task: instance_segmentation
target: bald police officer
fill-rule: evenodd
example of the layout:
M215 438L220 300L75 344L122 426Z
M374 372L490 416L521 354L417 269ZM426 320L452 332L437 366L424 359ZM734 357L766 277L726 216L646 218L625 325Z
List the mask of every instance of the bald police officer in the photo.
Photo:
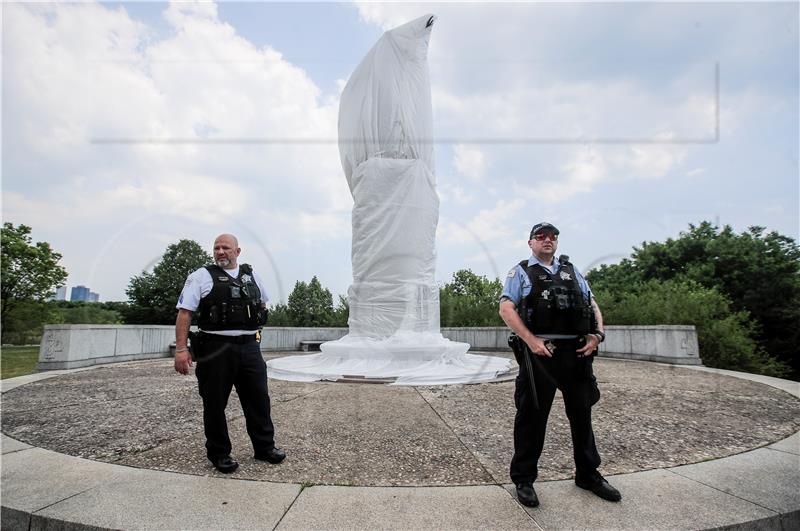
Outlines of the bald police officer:
M543 447L547 421L556 389L561 389L572 436L576 484L609 501L621 501L621 494L606 481L597 470L601 460L597 450L591 423L591 406L600 398L592 368L593 355L598 344L604 340L602 315L585 279L565 255L555 259L559 230L547 221L533 225L528 243L533 255L512 268L506 279L499 306L502 319L519 338L520 371L516 379L515 396L514 453L509 471L521 504L534 507L540 503L532 484L538 476L538 463Z
M232 448L228 432L225 411L231 390L235 386L245 416L247 432L251 440L255 459L277 464L285 458L285 453L274 446L274 427L271 419L266 368L257 338L261 327L265 324L267 295L261 280L248 264L239 265L237 260L241 252L237 238L230 234L222 234L215 239L213 251L215 264L195 270L187 279L177 305L175 371L186 376L193 364L187 343L193 312L197 312L199 332L192 338L191 349L197 364L196 371L200 396L203 402L203 416L207 456L216 469L224 473L232 473L239 465L230 455Z

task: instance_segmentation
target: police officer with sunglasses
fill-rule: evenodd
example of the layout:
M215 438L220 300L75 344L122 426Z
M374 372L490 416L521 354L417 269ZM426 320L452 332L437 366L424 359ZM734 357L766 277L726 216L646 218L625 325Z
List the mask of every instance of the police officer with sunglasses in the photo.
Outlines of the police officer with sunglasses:
M520 365L515 388L514 453L510 468L511 479L515 483L518 500L524 505L534 507L540 503L532 484L538 476L538 461L542 453L547 421L556 390L561 390L571 431L576 472L575 484L609 501L621 501L620 492L610 485L597 470L601 460L596 447L591 421L591 407L600 397L592 368L592 361L598 345L605 338L602 315L586 281L575 266L563 255L556 259L559 230L549 222L540 222L533 226L528 243L533 255L509 270L499 304L500 316L513 332L510 342Z

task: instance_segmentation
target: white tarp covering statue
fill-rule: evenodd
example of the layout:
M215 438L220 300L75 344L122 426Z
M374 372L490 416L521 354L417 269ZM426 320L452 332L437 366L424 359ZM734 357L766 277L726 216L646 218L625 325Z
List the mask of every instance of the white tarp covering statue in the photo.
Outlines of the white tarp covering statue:
M337 380L346 377L385 378L401 385L423 385L485 381L509 370L509 359L467 354L469 344L449 341L440 334L439 289L435 282L435 240L439 206L434 168L432 112L427 50L434 17L427 15L386 32L356 68L341 95L338 132L341 161L354 201L352 216L352 258L353 282L348 291L349 313L349 334L341 339L321 344L321 354L284 357L269 362L271 378L298 381Z

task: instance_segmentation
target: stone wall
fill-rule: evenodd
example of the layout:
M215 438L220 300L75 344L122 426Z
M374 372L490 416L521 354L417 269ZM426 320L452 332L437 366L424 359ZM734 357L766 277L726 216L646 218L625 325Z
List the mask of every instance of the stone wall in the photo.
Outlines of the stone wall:
M691 365L702 365L700 357L696 330L694 326L680 325L658 325L636 326L606 326L606 341L600 345L599 356L608 357Z
M46 325L44 331L37 370L69 369L105 363L167 357L171 356L170 346L174 341L174 327L150 325ZM651 326L607 326L607 340L600 345L599 356L701 366L695 326L669 325ZM346 335L348 328L314 328L268 327L263 330L262 351L286 351L299 350L301 341L331 341ZM442 335L454 341L469 343L473 351L488 351L509 350L507 343L509 332L505 327L475 327L471 328L442 328Z
M174 342L175 332L174 326L137 325L45 325L37 370L70 369L105 363L166 357L170 356L170 343Z

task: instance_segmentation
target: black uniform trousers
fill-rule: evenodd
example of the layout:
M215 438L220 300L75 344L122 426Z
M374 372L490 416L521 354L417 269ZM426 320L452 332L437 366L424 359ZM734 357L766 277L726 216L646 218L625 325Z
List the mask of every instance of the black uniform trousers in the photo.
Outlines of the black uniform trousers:
M591 421L591 406L600 398L592 368L593 357L578 358L575 350L585 343L583 338L551 341L556 345L554 356L550 358L526 352L533 364L534 378L539 409L534 408L526 369L522 366L516 379L515 394L516 413L514 427L514 453L510 468L511 480L516 484L535 481L538 475L538 462L543 448L548 418L557 387L561 391L571 431L576 474L583 476L594 472L600 464L601 460L596 447Z
M245 343L237 343L223 336L201 333L192 348L196 359L196 373L200 395L203 402L203 417L208 459L230 455L232 448L228 432L225 410L232 388L235 387L245 416L247 431L252 443L255 454L264 454L274 447L274 428L270 414L270 401L268 393L266 365L261 355L260 346L251 335Z

